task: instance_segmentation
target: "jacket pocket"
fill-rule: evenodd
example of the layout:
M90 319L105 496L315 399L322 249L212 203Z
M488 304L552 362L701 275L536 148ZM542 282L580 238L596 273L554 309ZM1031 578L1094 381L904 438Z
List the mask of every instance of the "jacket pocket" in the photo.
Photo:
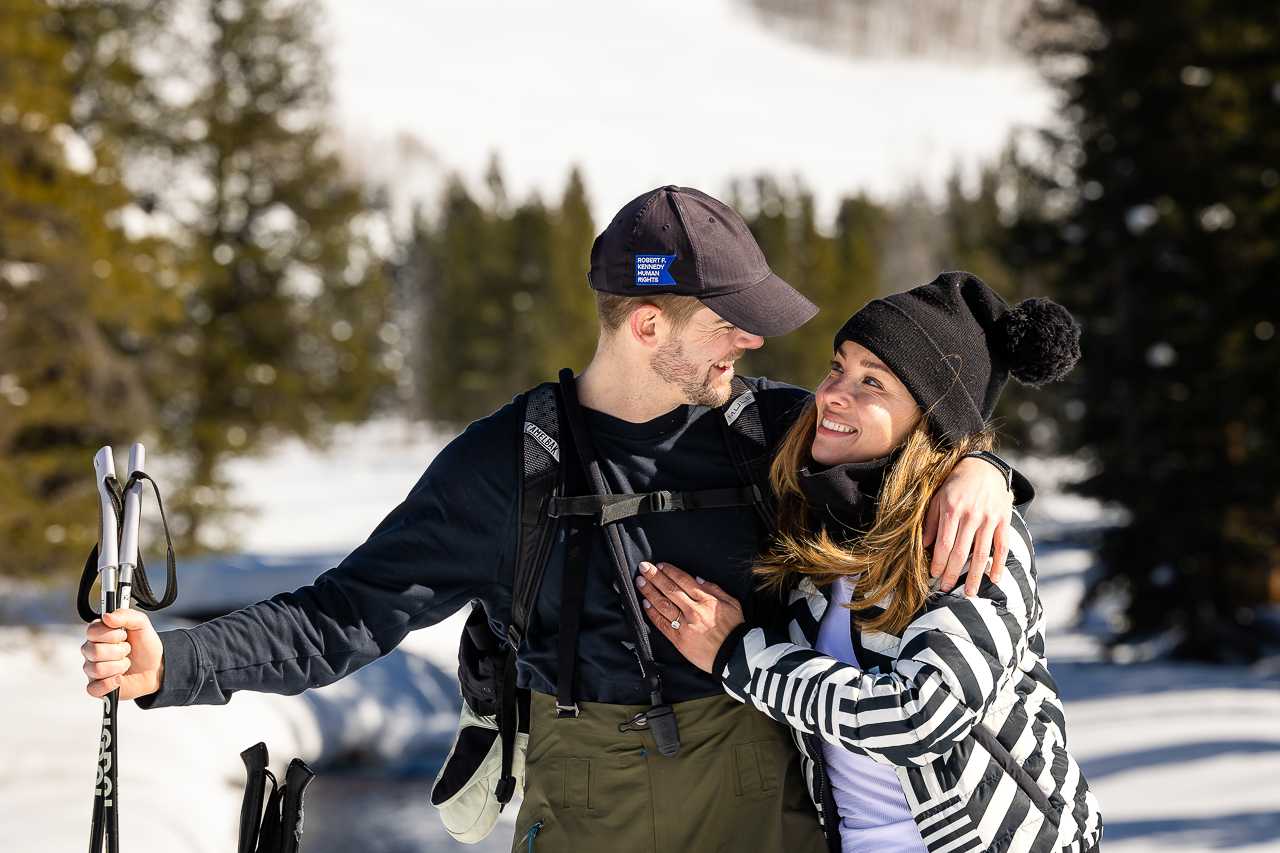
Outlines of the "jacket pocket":
M998 740L993 732L985 724L978 723L971 731L976 742L982 746L1028 797L1038 810L1045 814L1051 813L1053 808L1047 796L1038 786L1033 778Z

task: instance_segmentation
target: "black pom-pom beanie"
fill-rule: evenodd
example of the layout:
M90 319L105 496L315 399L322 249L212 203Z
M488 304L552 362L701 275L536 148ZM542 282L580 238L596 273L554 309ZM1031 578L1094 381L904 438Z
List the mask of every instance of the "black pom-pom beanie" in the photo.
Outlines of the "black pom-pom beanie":
M875 353L906 387L925 412L933 429L949 443L957 443L982 430L1011 374L1022 383L1036 386L1062 378L1078 360L1080 328L1065 308L1045 298L1028 299L1011 310L1005 300L977 277L967 272L946 272L927 285L870 302L851 317L835 336L834 347L837 351L846 340L856 343Z

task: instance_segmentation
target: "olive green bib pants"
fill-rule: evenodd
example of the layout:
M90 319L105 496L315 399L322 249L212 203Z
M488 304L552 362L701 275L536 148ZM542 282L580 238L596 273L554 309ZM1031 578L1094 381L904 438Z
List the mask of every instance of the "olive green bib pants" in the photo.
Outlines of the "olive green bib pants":
M557 719L554 697L534 692L523 799L517 821L513 853L608 851L614 853L690 853L773 851L823 853L828 848L802 777L799 754L786 727L725 695L675 704L682 748L674 759L661 756L647 730L620 733L617 729L647 707L581 703L578 718Z

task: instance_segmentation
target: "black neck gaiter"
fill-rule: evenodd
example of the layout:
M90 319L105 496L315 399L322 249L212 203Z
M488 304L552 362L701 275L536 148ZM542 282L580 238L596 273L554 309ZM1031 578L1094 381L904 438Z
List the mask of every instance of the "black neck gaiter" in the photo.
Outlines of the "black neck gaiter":
M893 457L888 456L867 462L846 463L830 467L823 467L812 460L800 471L799 488L809 506L812 518L836 541L846 542L869 530L875 520L876 500L885 472Z

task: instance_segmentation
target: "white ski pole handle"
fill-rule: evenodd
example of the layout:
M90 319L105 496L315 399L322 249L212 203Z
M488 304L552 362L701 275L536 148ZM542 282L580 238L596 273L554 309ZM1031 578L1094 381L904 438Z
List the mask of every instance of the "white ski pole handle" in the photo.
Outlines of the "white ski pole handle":
M94 461L100 503L101 533L101 545L98 558L98 568L101 587L101 607L100 614L114 608L119 554L116 510L107 483L108 479L115 479L115 469L112 447L104 446L95 454Z
M123 496L123 524L119 547L120 574L119 583L120 588L119 607L123 609L130 606L132 586L132 577L138 561L142 484L139 480ZM129 453L128 467L130 479L137 473L143 471L145 463L145 448L140 442L132 446Z

